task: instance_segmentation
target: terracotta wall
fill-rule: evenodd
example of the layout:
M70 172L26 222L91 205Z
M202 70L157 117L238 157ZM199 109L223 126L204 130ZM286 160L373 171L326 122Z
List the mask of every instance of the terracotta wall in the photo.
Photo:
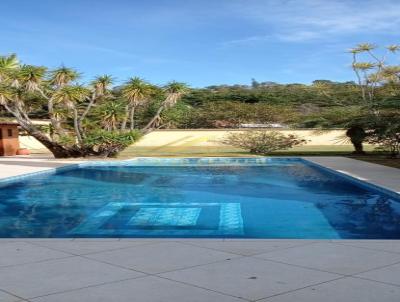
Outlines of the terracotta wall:
M17 125L0 125L0 156L11 156L16 155L17 151L19 148L18 132L18 128Z

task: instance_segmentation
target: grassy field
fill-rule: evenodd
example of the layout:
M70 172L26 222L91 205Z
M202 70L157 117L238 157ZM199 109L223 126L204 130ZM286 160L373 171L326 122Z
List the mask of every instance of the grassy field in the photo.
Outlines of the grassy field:
M131 145L118 156L121 158L127 158L136 156L167 157L173 156L175 157L194 156L251 156L251 154L241 149L228 146L167 146L147 147ZM300 155L309 156L316 155L314 156L331 155L349 155L352 151L352 147L347 145L337 145L333 146L301 146L285 151L277 151L272 155L281 156L293 156ZM372 147L367 147L365 151L372 151Z

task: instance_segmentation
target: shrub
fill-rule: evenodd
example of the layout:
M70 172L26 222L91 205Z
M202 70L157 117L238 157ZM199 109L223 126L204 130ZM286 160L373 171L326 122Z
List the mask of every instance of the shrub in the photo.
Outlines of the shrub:
M251 153L265 155L269 154L274 151L281 150L286 150L298 145L305 144L307 140L301 139L297 136L292 134L286 135L280 133L276 131L244 131L246 132L232 133L228 134L221 142L225 144L230 145L244 149L249 150Z
M383 126L378 127L370 131L366 140L368 143L378 145L378 150L389 151L391 156L395 158L400 156L400 124L396 124L387 124Z
M116 131L112 132L101 130L89 134L84 141L86 147L95 150L99 155L104 157L113 156L140 138L141 135L139 131L121 132Z

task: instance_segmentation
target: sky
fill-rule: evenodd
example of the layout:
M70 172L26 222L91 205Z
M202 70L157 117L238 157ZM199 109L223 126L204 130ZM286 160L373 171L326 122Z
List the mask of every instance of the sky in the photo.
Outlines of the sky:
M369 42L382 46L400 43L400 0L197 0L1 0L0 21L0 55L16 53L24 64L45 65L52 69L62 65L75 68L82 72L82 82L88 81L97 75L112 74L118 84L133 76L138 76L158 85L173 80L185 82L194 87L223 84L250 84L252 77L259 81L272 81L282 83L310 83L318 78L339 81L355 80L350 67L351 57L347 51L357 43ZM393 58L395 63L400 63L399 58Z

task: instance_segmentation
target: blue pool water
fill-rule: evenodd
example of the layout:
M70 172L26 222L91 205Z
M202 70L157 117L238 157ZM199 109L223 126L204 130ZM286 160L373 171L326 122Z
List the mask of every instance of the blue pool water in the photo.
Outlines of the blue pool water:
M265 159L201 159L148 160L110 163L97 163L26 177L16 182L3 183L0 189L0 237L174 237L291 238L320 238L324 239L343 238L400 238L400 202L395 197L309 164L299 159Z

